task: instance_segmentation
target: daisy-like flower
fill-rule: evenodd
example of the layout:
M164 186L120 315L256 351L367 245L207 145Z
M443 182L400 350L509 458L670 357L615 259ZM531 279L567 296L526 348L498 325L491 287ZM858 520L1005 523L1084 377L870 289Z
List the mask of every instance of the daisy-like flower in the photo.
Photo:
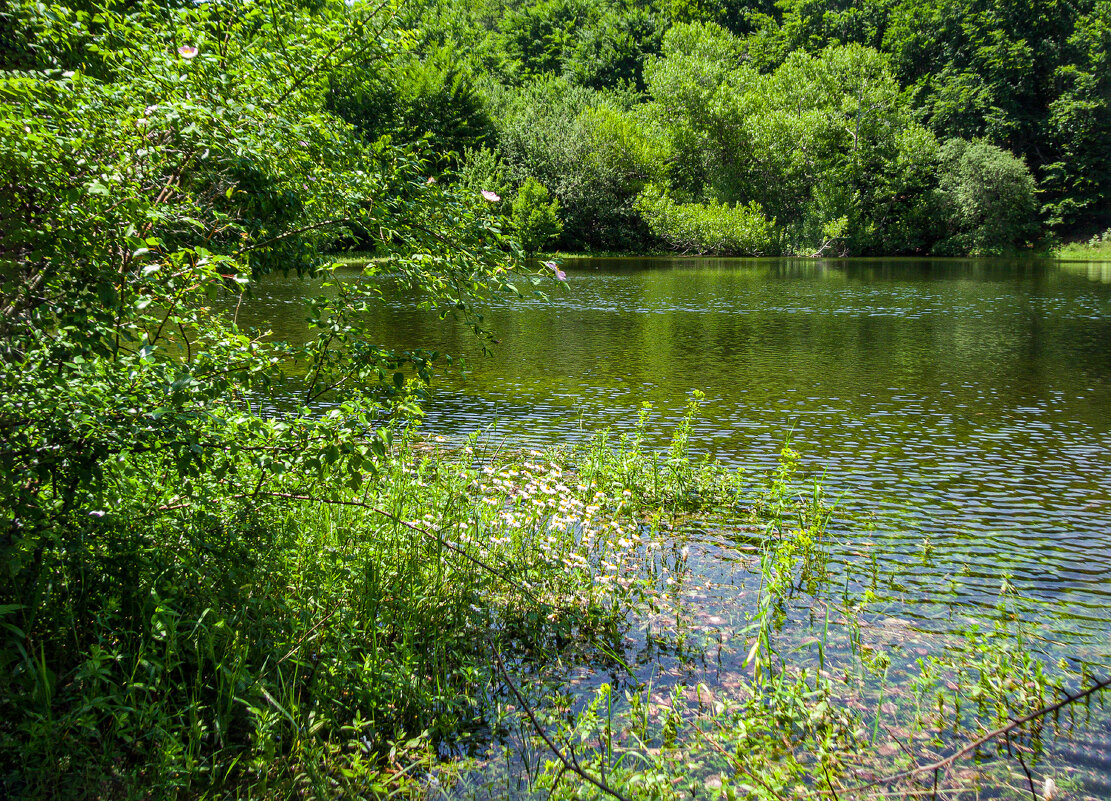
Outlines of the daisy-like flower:
M492 191L486 190L482 190L481 194L484 199L490 202L499 202L501 199L499 195Z
M186 45L179 47L177 51L180 56L188 60L194 58L199 52L198 48Z

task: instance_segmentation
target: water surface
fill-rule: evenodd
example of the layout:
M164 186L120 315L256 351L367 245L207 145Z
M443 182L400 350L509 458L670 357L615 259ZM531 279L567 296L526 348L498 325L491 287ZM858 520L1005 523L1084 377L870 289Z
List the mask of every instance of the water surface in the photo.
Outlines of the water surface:
M631 430L642 402L654 404L653 443L663 448L692 388L707 394L691 446L758 475L768 469L787 437L802 454L806 469L843 500L841 563L862 580L874 561L884 568L882 595L924 625L950 626L954 613L972 618L993 606L1003 575L1012 576L1048 635L1093 658L1111 657L1111 273L1108 265L994 260L765 260L658 258L566 260L567 286L551 286L548 297L496 305L485 316L501 342L492 357L485 357L466 326L419 308L419 297L393 291L374 319L375 336L384 344L426 347L469 356L465 373L440 380L425 423L427 431L453 436L492 426L511 443L543 445L582 439L601 427ZM289 339L305 336L299 298L306 286L276 279L250 309L251 320Z

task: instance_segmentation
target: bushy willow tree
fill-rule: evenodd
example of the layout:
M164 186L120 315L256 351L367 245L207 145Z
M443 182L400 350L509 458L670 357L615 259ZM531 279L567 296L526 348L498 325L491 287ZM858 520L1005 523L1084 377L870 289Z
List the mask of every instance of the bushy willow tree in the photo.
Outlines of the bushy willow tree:
M1010 153L986 142L951 139L942 146L939 168L939 186L934 196L939 218L948 224L948 238L938 243L936 251L942 253L970 253L980 255L997 255L1011 252L1028 243L1036 234L1036 191L1034 179L1023 161Z
M429 180L420 151L381 142L369 144L326 108L327 91L352 65L372 62L395 43L386 18L363 3L236 2L186 3L105 0L104 4L13 2L0 23L18 34L20 70L0 73L0 570L0 769L20 772L20 760L64 730L95 744L102 709L75 710L87 731L52 727L53 693L72 683L88 647L115 649L129 636L150 637L152 605L164 582L182 581L181 602L204 575L176 576L175 554L227 553L207 569L226 570L237 557L230 524L249 516L252 500L279 493L328 497L372 479L391 438L384 403L415 374L426 379L437 354L385 350L365 338L363 310L377 299L373 282L335 281L318 253L352 230L377 240L383 269L424 296L427 307L463 317L479 334L485 333L475 303L487 293L512 290L506 280L519 256L477 192L457 193ZM311 341L284 343L237 325L235 310L255 285L277 270L325 278L324 288L309 306Z
M642 245L645 233L632 203L641 187L664 167L662 155L654 151L649 141L637 134L635 121L618 112L632 108L632 98L628 94L595 91L571 85L562 78L541 77L518 91L504 90L493 95L498 146L507 179L520 186L531 176L545 186L558 201L563 231L559 246L571 249L635 249Z
M645 73L652 98L652 109L673 151L672 187L719 210L754 202L778 222L785 252L901 252L919 247L914 228L915 204L926 196L937 157L937 142L918 122L880 52L857 45L830 47L815 56L797 50L771 73L760 73L743 61L742 42L714 24L674 25L665 38L662 58L650 61Z

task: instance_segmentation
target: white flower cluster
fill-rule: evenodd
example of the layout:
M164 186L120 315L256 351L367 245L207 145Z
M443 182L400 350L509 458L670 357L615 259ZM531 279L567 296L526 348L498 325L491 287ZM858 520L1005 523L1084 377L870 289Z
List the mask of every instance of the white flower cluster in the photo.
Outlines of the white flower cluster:
M598 591L609 592L614 586L627 587L631 585L639 566L638 554L644 542L637 526L606 517L606 508L620 508L624 499L611 499L601 490L591 494L588 485L577 483L570 487L559 464L538 460L528 460L514 466L501 468L487 466L470 486L480 511L484 510L483 527L487 533L477 545L487 550L514 543L522 550L532 550L543 563L562 568L568 577L587 582Z

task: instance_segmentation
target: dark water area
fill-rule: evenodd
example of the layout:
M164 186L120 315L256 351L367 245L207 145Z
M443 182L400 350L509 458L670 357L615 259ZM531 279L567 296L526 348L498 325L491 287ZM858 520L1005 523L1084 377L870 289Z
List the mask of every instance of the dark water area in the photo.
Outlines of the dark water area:
M882 605L928 628L945 628L993 609L1004 576L1008 576L1048 639L1062 641L1077 656L1098 661L1111 658L1111 265L997 260L566 259L567 284L549 286L548 296L494 305L485 316L501 343L486 357L467 326L420 308L420 298L391 290L372 324L381 343L466 355L466 369L438 380L424 430L453 438L491 427L511 445L537 446L578 441L607 426L616 434L633 429L641 403L653 404L652 444L665 448L692 389L707 395L691 439L692 448L760 476L772 467L786 439L802 454L806 475L821 479L828 497L840 497L837 558L856 584L872 583ZM301 296L316 289L293 280L275 280L241 315L241 321L270 328L283 339L305 337Z

